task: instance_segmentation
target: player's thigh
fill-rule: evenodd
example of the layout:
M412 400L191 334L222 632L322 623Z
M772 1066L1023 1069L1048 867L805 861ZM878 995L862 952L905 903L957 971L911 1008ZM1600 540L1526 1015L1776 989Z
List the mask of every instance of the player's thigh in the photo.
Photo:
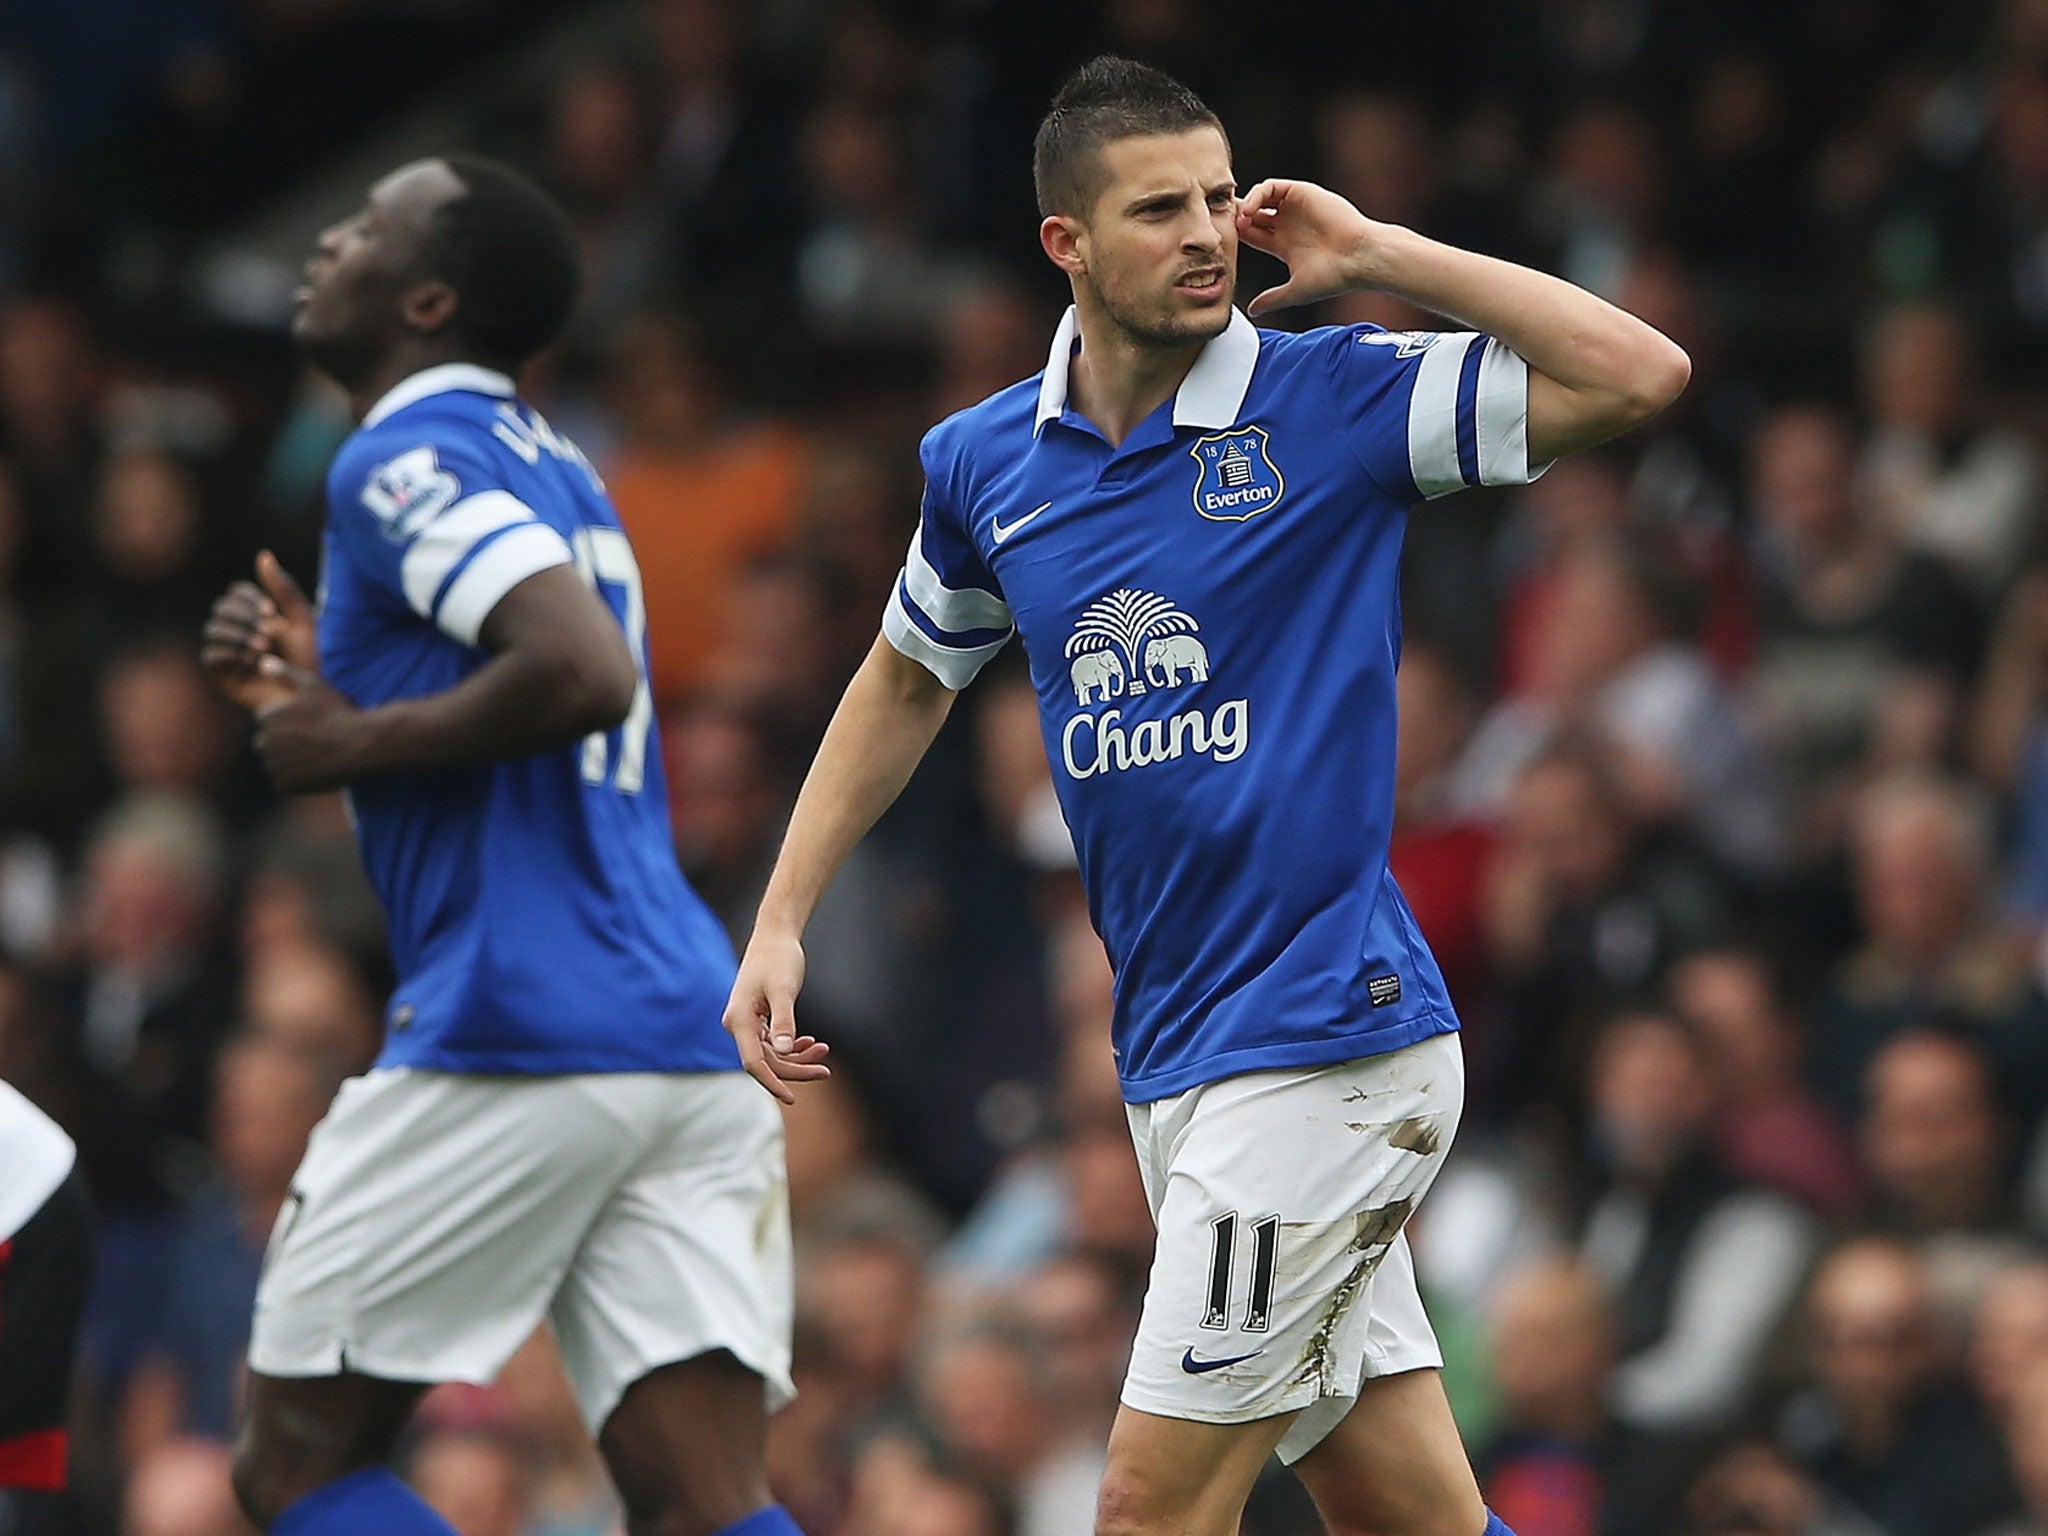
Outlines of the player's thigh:
M1153 1414L1127 1406L1120 1407L1112 1430L1097 1510L1096 1536L1236 1536L1249 1491L1294 1416L1284 1415L1238 1423L1208 1423Z
M567 1373L593 1438L604 1441L610 1421L633 1400L632 1388L665 1367L723 1354L752 1376L753 1387L725 1384L726 1373L707 1364L695 1392L728 1391L751 1430L793 1393L789 1375L793 1303L790 1238L781 1118L772 1100L744 1073L675 1074L661 1082L662 1115L647 1150L595 1214L548 1312ZM700 1458L687 1432L671 1459L682 1475Z
M1293 1466L1335 1536L1480 1536L1487 1523L1486 1509L1436 1370L1427 1368L1366 1379L1346 1416Z
M1403 1225L1440 1167L1462 1101L1462 1075L1455 1038L1440 1037L1382 1057L1318 1068L1243 1074L1132 1112L1133 1130L1159 1232L1122 1402L1145 1413L1206 1424L1242 1424L1286 1414L1301 1416L1278 1448L1292 1461L1338 1420L1365 1374L1440 1361L1404 1268ZM1404 1326L1374 1327L1379 1301L1397 1301ZM1391 1256L1395 1282L1382 1289L1376 1276Z
M282 1380L359 1376L394 1382L490 1381L542 1318L590 1223L639 1153L633 1120L650 1096L637 1077L484 1077L403 1070L373 1073L346 1083L314 1134L272 1238L256 1297L249 1356L252 1370Z

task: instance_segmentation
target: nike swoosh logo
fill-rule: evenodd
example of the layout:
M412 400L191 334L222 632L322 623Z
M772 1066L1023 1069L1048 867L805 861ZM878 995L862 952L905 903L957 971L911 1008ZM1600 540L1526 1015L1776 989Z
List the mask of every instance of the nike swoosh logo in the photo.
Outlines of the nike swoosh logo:
M998 517L992 518L991 529L993 540L999 546L1024 527L1050 508L1054 504L1049 500L1015 522L1005 527Z
M1263 1353L1262 1349L1237 1356L1210 1360L1199 1360L1190 1347L1184 1354L1180 1367L1189 1374L1203 1374L1245 1361Z

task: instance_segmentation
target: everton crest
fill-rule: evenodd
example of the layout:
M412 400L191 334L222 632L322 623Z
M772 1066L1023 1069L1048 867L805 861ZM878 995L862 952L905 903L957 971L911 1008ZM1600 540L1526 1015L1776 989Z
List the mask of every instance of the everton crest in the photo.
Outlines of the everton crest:
M1243 521L1273 508L1284 494L1284 479L1269 454L1270 434L1264 427L1253 425L1199 438L1189 450L1200 468L1193 492L1194 509L1205 518L1221 521Z

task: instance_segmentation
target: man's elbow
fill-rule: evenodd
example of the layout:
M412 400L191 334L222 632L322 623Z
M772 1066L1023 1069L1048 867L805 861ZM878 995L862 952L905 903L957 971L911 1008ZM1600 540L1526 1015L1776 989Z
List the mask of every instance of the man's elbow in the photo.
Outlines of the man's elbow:
M1644 424L1670 407L1685 390L1692 376L1692 360L1682 348L1661 334L1652 332L1639 357L1633 361L1618 410L1625 430Z
M608 654L562 657L558 663L551 691L563 733L573 739L621 725L630 711L639 685L637 670L622 647L616 656Z

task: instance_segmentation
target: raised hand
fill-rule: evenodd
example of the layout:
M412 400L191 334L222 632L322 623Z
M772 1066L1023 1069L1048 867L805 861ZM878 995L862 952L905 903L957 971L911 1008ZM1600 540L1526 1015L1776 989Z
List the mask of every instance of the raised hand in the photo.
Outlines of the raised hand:
M791 1084L830 1076L830 1069L822 1063L830 1047L810 1036L797 1033L793 1007L804 978L805 959L799 939L757 929L744 954L723 1021L736 1043L745 1069L781 1102L793 1105L797 1100Z
M1240 240L1283 261L1289 269L1289 280L1254 297L1246 308L1253 317L1281 308L1306 304L1371 285L1365 275L1375 241L1388 227L1369 219L1343 197L1311 182L1268 178L1240 199L1237 221Z
M278 675L264 671L263 661L268 656L306 673L318 673L316 620L310 602L270 551L260 553L256 563L257 582L237 581L215 603L202 633L201 662L208 676L229 700L254 714L290 699L291 691Z

